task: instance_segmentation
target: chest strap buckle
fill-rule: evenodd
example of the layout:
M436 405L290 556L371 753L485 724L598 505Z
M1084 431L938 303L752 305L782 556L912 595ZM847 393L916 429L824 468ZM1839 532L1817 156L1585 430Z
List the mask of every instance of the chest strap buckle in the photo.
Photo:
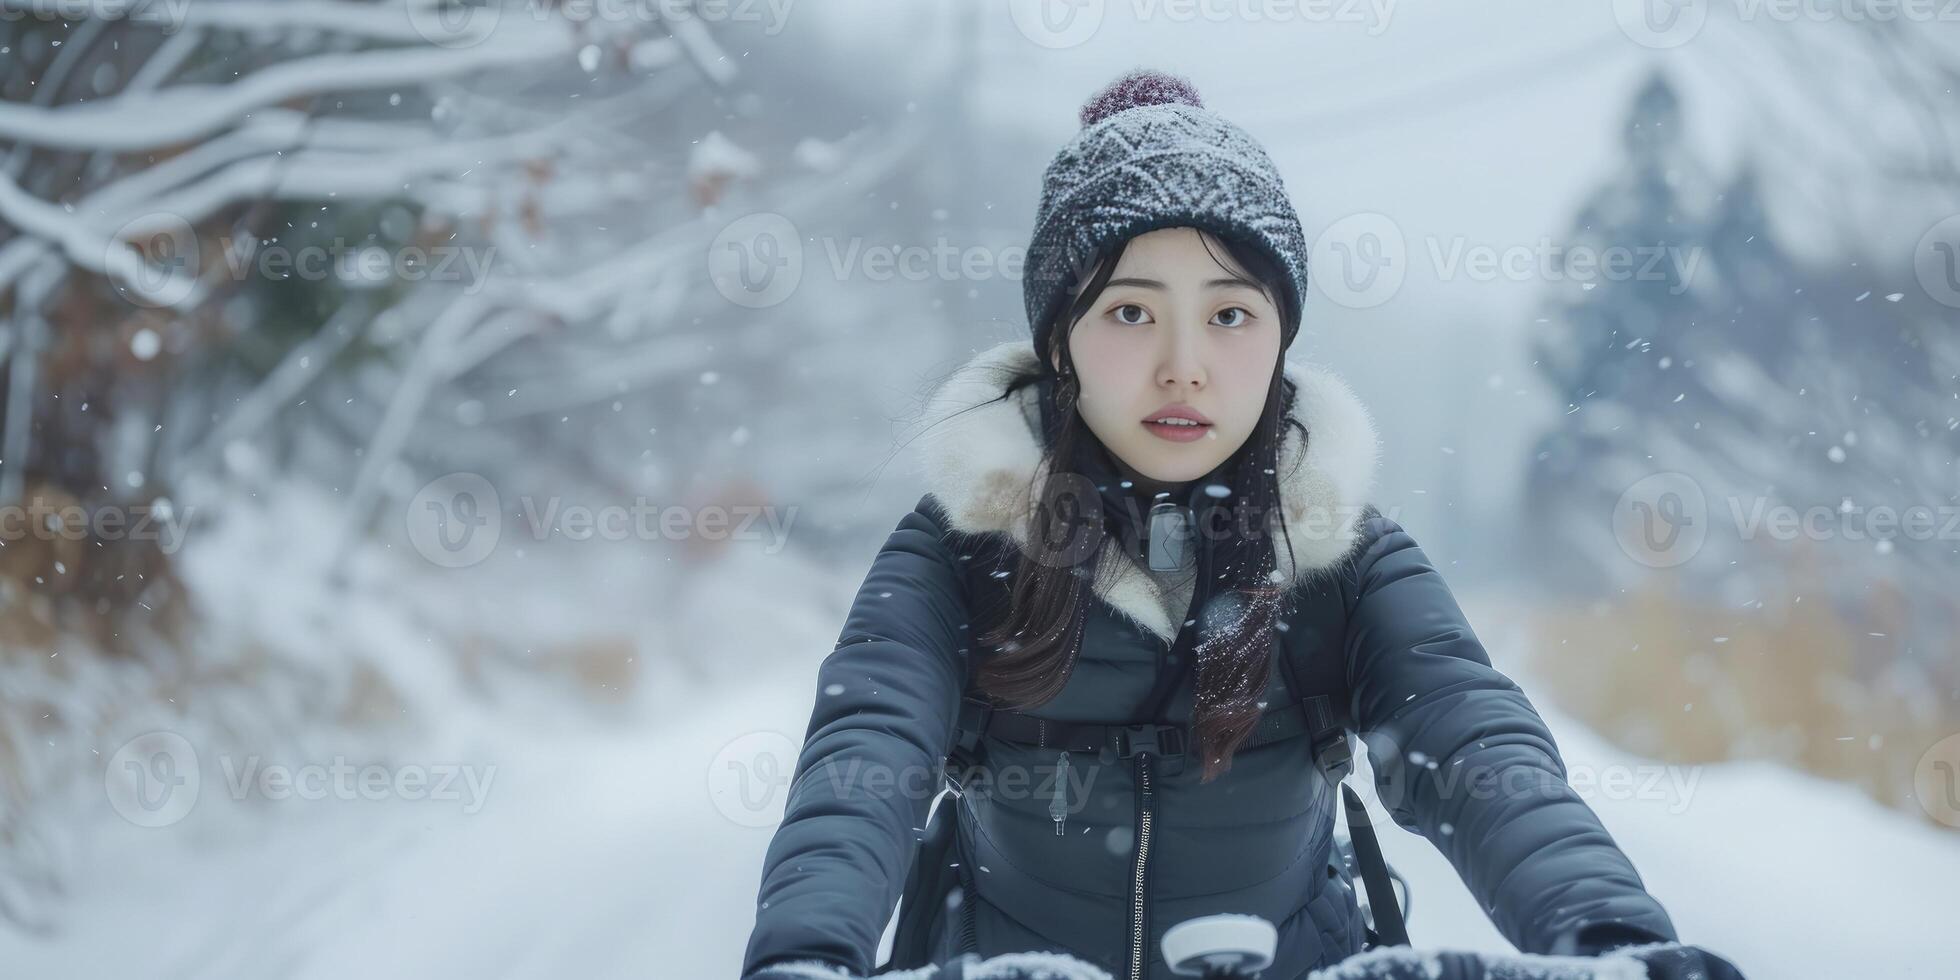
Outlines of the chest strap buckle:
M1179 769L1187 746L1184 730L1180 726L1156 724L1112 726L1117 758L1127 758L1141 754L1152 755Z

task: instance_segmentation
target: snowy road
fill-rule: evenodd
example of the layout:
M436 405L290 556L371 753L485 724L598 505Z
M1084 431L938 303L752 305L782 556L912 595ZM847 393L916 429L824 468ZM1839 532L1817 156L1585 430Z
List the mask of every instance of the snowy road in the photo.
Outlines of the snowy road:
M495 780L480 812L469 814L457 802L283 801L245 818L217 799L175 828L154 830L111 822L72 884L65 934L47 941L0 935L0 958L11 976L334 980L345 978L732 978L740 960L768 827L708 786L718 753L738 738L797 740L808 715L815 656L740 690L731 689L638 730L571 729L548 735L526 734L486 716L457 722L476 731L468 757L495 761ZM1687 937L1725 953L1755 977L1947 977L1959 945L1951 937L1949 883L1960 878L1960 838L1880 808L1852 789L1755 763L1671 774L1644 793L1586 793ZM1415 883L1414 934L1425 945L1508 949L1433 847L1393 829L1383 837L1391 858ZM1547 710L1574 773L1654 770ZM1465 601L1488 644L1501 652L1512 632L1497 606Z

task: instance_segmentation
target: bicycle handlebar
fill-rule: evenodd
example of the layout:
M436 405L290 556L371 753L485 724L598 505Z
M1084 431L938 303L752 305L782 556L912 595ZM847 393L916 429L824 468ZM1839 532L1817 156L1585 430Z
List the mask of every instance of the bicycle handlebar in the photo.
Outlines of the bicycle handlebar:
M1251 915L1219 914L1189 919L1168 929L1160 943L1165 963L1177 974L1204 980L1648 980L1653 965L1667 976L1693 976L1719 980L1743 980L1732 964L1702 949L1671 942L1624 946L1595 956L1491 953L1444 949L1424 950L1403 946L1380 946L1299 978L1264 977L1262 971L1272 963L1278 936L1270 921ZM914 970L879 974L874 980L1114 980L1104 969L1065 954L1048 952L1002 954L986 960L971 952L955 960Z
M1635 957L1616 951L1592 957L1484 953L1456 950L1421 950L1398 946L1381 948L1356 955L1333 966L1311 972L1302 980L1647 980L1650 974L1645 964ZM1014 953L983 960L971 954L960 960L913 970L878 975L874 980L1114 980L1109 973L1085 961L1057 953ZM1217 972L1192 975L1200 980L1279 980L1254 973Z
M1640 954L1661 948L1682 949L1677 943L1625 947L1595 956L1567 956L1440 949L1423 950L1404 946L1379 947L1310 973L1299 980L1647 980L1651 974ZM877 975L873 980L1115 980L1109 973L1094 965L1061 953L1030 952L1003 954L985 960L971 953L956 960L912 970ZM1194 966L1194 980L1282 980L1254 970L1245 971L1226 966L1207 970Z

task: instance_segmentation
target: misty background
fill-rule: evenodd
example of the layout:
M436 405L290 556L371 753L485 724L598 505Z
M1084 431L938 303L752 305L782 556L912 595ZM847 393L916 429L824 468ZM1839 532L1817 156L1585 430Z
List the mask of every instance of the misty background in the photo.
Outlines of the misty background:
M829 651L872 555L924 489L908 448L931 388L978 349L1027 335L1017 274L1044 168L1097 88L1136 66L1174 71L1269 149L1315 246L1302 332L1289 354L1339 373L1372 411L1385 448L1374 501L1408 528L1454 587L1494 660L1546 713L1578 784L1682 931L1755 976L1944 975L1960 837L1960 25L1939 4L1672 2L1442 4L1008 0L976 3L332 0L0 1L0 961L30 977L733 976L749 931L761 865ZM1509 948L1426 840L1389 832L1383 846L1414 884L1417 945Z

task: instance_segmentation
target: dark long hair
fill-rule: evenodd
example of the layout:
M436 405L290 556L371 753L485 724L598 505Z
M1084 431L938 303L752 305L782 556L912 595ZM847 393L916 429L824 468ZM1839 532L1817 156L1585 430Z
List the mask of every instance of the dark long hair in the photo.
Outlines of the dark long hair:
M1010 601L978 639L984 656L975 683L990 699L1019 710L1045 703L1060 693L1072 672L1080 647L1099 557L1107 539L1100 497L1089 491L1074 461L1102 447L1075 407L1080 385L1066 341L1072 328L1098 300L1128 244L1127 238L1099 254L1084 286L1050 334L1053 351L1038 352L1045 373L1056 358L1061 366L1046 385L1053 399L1044 409L1045 447L1029 488L1029 548L1012 557ZM1232 756L1256 724L1271 670L1271 652L1288 590L1279 579L1275 527L1293 557L1280 508L1278 454L1285 426L1299 427L1303 450L1308 434L1291 415L1295 387L1284 376L1284 351L1274 364L1262 413L1252 433L1220 470L1235 499L1230 507L1201 508L1199 519L1218 539L1214 599L1199 613L1201 644L1191 730L1207 783L1229 769ZM1274 303L1285 326L1298 315L1281 284L1284 274L1264 252L1234 238L1204 234L1207 251L1216 239ZM1239 514L1231 532L1217 531L1217 520L1231 520L1230 510ZM1245 514L1255 518L1247 534ZM1207 583L1193 584L1201 595Z

